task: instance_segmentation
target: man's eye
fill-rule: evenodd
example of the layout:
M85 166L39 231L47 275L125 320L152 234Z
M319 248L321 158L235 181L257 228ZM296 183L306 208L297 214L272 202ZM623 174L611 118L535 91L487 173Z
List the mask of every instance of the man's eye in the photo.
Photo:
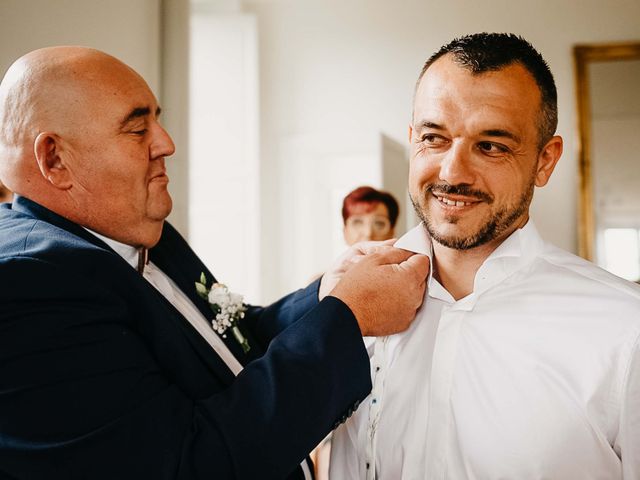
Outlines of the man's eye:
M147 129L140 129L142 130L137 130L130 132L136 135L143 135L147 133Z
M504 145L498 144L491 142L478 142L478 148L483 152L489 154L500 154L508 152L508 148Z
M440 146L445 144L446 143L446 139L439 135L435 134L426 134L421 137L421 142L431 146Z

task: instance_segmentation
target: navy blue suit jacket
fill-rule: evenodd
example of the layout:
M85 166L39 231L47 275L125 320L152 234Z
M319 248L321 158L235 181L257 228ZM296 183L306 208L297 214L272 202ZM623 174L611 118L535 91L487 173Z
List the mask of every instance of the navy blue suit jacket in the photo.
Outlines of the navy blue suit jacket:
M371 389L368 360L356 321L347 306L333 296L317 302L317 284L290 295L266 308L251 307L242 325L253 346L247 357L235 342L227 343L246 368L236 377L184 317L117 254L89 232L24 197L17 197L12 204L0 205L0 478L49 479L268 479L300 478L299 462ZM151 260L174 280L208 318L211 314L206 303L196 295L194 284L202 272L214 278L170 224L165 225L160 243L150 251Z

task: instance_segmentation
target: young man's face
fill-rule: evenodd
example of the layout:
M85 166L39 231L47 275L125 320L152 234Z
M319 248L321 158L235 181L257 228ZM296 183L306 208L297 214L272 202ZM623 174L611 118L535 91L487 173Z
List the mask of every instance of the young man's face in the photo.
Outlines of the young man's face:
M445 55L431 65L421 80L416 91L413 122L410 128L411 158L409 184L410 193L417 212L435 241L449 248L464 249L500 242L513 231L526 223L534 185L543 186L552 172L543 168L552 159L546 150L539 151L538 123L540 104L540 91L530 73L517 63L499 70L476 75L455 63L449 55Z

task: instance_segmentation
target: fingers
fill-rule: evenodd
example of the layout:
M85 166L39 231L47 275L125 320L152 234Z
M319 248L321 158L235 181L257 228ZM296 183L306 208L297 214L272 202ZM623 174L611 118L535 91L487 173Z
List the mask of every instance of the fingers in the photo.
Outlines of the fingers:
M379 265L394 264L399 264L405 261L412 256L415 255L414 253L409 251L389 246L385 246L383 247L379 247L376 252L369 256L373 262Z
M369 244L376 252L368 255L362 254L349 259L356 265L346 271L330 294L340 299L347 304L354 314L363 335L387 335L406 330L413 320L424 298L427 274L429 270L429 257L380 243Z
M419 284L418 288L422 293L422 295L416 298L415 307L415 311L417 312L423 304L424 303L425 295L427 291L427 287L426 280Z
M401 263L400 266L402 268L406 268L410 269L414 271L418 278L425 279L429 273L430 268L430 264L429 257L425 255L419 254L415 254L406 260Z
M365 241L354 244L351 248L355 249L359 253L366 255L374 253L382 247L392 246L398 240L394 238L389 240L381 241Z

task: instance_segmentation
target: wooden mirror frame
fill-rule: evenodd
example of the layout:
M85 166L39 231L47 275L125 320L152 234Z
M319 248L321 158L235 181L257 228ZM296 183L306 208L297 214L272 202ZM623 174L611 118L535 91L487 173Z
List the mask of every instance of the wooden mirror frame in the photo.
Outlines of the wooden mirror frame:
M579 136L578 148L579 160L579 198L578 249L579 255L591 261L595 260L595 225L591 153L591 117L590 90L588 74L588 67L590 63L640 59L640 42L626 42L622 43L584 45L575 45L573 51L575 71Z

